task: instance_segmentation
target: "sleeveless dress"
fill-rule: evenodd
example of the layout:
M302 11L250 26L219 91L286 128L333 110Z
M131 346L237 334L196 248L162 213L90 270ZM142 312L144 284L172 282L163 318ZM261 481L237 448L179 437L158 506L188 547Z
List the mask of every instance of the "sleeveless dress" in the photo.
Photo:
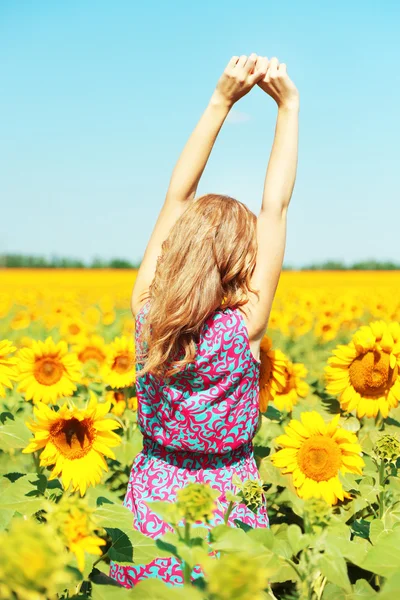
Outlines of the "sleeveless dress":
M154 539L173 529L146 505L145 501L176 501L176 491L191 482L207 483L221 492L210 526L221 524L229 503L224 496L226 491L238 492L237 487L232 484L232 475L236 473L242 481L260 478L254 457L252 439L255 435L259 412L259 379L260 361L256 360L250 348L247 328L241 311L227 307L216 310L204 323L200 335L195 362L186 366L184 371L161 381L148 373L137 379L136 386L138 405L138 425L143 435L143 449L134 460L123 504L133 512L133 528ZM155 559L147 565L139 564L120 565L111 561L109 575L126 588L132 588L140 579L157 578L171 585L183 585L183 571L176 557ZM263 494L263 502L255 514L244 504L236 504L229 517L228 524L235 527L234 519L238 519L252 527L269 527L266 498ZM149 300L141 308L136 318L136 347L141 349L140 333L149 305ZM199 565L192 570L192 579L203 574Z

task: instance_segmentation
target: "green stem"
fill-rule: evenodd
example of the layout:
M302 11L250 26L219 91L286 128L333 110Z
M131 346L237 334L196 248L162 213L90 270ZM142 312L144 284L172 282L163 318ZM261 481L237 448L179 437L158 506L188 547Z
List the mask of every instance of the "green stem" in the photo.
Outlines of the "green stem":
M304 578L297 565L292 560L288 558L284 558L285 561L291 566L298 576L301 582L302 581L303 583Z
M93 568L100 562L105 559L105 557L108 555L108 551L103 554L97 559L96 560L93 564L92 567Z
M191 583L191 576L192 568L190 564L186 561L184 561L184 583L190 585ZM184 540L187 546L190 547L190 523L186 521L185 520Z
M234 503L235 502L231 501L230 502L224 516L224 523L227 524L228 524L228 520L231 513L234 507Z
M384 489L382 489L379 493L379 518L382 519L383 517L385 505L384 507ZM379 486L383 488L385 475L385 464L383 459L382 458L379 470Z

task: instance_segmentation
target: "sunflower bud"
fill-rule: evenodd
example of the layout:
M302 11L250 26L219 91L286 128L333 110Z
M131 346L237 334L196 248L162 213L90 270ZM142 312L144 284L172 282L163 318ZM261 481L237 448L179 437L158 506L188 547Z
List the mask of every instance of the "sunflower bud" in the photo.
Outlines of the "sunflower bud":
M186 521L193 523L199 520L204 520L207 522L213 517L213 513L216 508L215 500L221 493L217 490L213 489L207 484L193 482L188 484L183 488L177 491L177 500L176 504L179 512Z
M375 452L381 460L388 462L395 462L400 455L400 443L398 439L393 435L389 434L385 434L378 439L376 443L374 448Z
M208 575L208 589L211 593L213 598L220 600L259 600L263 598L263 591L267 584L268 573L262 558L250 556L242 552L238 553L228 553L224 555L218 560L213 560Z
M241 481L237 475L233 475L232 482L239 487L240 491L238 495L243 499L243 503L247 505L251 510L255 510L263 504L263 493L264 495L263 485L261 480L249 479Z

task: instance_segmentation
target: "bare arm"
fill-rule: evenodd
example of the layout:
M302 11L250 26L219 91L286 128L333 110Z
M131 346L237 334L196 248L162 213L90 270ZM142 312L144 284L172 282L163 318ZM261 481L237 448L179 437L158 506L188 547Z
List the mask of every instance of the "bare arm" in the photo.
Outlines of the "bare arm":
M165 200L160 212L146 249L135 283L132 295L131 305L133 314L136 315L144 295L149 288L153 279L158 258L160 254L163 241L167 238L172 227L186 209L189 201L194 199L199 181L207 163L217 136L233 104L248 92L259 81L266 75L267 66L254 69L258 55L253 54L249 56L232 57L218 82L207 107L186 144L177 162L172 174Z
M295 182L298 156L298 135L299 95L297 89L288 77L286 71L286 65L280 64L274 57L271 61L266 78L259 83L260 87L276 100L278 108L275 135L265 179L261 210L257 222L257 238L258 246L256 267L252 277L252 286L260 291L259 300L253 295L249 303L249 336L255 340L261 340L267 328L269 317L279 280L283 262L286 243L287 213Z

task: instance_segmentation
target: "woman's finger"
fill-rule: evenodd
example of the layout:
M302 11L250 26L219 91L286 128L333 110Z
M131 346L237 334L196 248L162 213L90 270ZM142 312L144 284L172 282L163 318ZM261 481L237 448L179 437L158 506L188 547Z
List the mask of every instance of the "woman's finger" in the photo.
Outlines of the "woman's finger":
M234 68L237 63L239 59L239 57L237 56L232 56L232 57L228 63L226 70L230 70L230 69Z
M257 58L257 54L253 53L248 57L248 58L245 65L245 70L247 73L251 73L253 71Z
M277 58L276 57L272 57L270 60L269 65L269 73L272 75L276 74L277 71L279 66L279 62Z
M241 55L236 65L236 68L244 67L247 61L247 56L245 55Z

